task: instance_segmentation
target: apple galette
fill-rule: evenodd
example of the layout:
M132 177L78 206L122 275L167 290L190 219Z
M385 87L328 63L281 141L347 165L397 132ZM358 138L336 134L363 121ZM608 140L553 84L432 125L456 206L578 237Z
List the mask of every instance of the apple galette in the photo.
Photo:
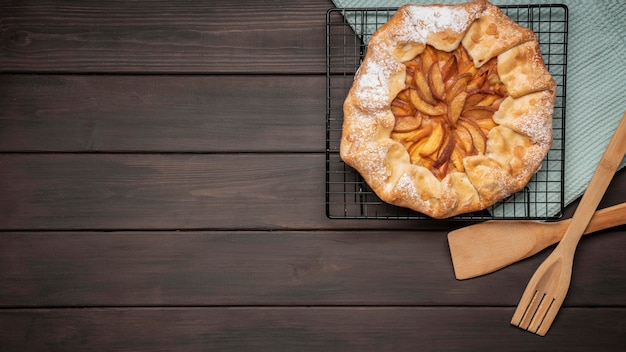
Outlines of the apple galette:
M404 5L370 39L367 53L344 103L344 120L340 150L342 159L357 170L382 201L412 209L435 218L443 218L483 209L523 188L540 166L552 143L552 118L556 86L542 59L535 33L511 20L497 7L484 0L455 5Z

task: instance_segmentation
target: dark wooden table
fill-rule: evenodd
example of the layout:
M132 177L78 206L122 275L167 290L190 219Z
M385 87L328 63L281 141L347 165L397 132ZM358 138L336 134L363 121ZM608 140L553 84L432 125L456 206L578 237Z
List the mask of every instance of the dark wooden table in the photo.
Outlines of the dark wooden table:
M569 295L550 332L543 339L508 324L526 283L548 251L493 274L468 281L455 281L445 235L456 224L440 221L440 229L426 229L421 221L330 220L325 216L325 15L331 1L100 1L0 0L0 351L62 350L359 351L540 350L597 351L626 349L626 227L620 227L586 239L579 246ZM601 206L626 202L626 173L618 173ZM571 216L574 207L567 207L565 217Z

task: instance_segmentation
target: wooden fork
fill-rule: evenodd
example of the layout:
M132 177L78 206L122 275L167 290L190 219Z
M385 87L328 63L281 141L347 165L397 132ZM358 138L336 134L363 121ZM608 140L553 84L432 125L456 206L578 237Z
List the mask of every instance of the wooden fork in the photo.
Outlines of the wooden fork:
M522 296L510 324L542 336L546 334L552 323L565 298L570 284L574 254L576 247L626 152L626 112L623 117L612 137L583 196L561 241L554 250L539 267L530 280Z

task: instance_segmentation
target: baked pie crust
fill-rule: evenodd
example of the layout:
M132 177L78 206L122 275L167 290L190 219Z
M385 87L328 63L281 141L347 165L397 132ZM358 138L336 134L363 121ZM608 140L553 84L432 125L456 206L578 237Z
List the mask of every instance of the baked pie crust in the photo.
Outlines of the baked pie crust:
M497 7L486 1L475 1L456 5L404 5L371 37L367 53L344 103L344 119L340 150L341 159L358 171L373 190L383 201L417 211L434 218L444 218L483 209L522 189L539 168L552 143L552 118L556 86L542 59L535 33L511 20Z

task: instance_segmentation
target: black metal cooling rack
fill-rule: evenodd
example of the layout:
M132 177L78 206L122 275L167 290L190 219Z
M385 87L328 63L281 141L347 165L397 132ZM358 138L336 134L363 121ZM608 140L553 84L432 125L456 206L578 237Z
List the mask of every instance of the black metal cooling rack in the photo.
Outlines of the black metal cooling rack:
M366 54L368 41L372 34L395 13L396 8L355 8L351 9L332 9L327 12L327 56L326 157L326 213L329 218L348 219L430 219L423 214L388 204L379 199L355 170L345 164L339 156L339 148L343 118L342 104L352 83L354 75ZM547 5L522 5L500 6L504 13L519 24L533 30L537 36L544 61L557 84L557 89L553 119L554 142L540 169L524 189L484 211L456 216L451 220L529 219L546 220L560 218L564 207L564 171L566 80L567 56L568 10L564 4Z

